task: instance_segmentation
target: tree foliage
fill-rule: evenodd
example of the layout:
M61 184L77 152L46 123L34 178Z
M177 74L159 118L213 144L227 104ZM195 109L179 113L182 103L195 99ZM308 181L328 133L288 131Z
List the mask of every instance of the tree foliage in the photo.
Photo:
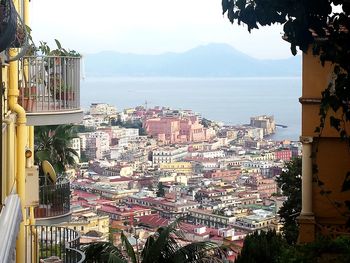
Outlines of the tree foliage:
M156 193L157 197L164 197L165 195L165 191L164 186L162 182L159 182L157 186L157 190Z
M53 166L58 173L65 171L67 166L74 166L76 162L75 157L78 157L78 153L71 147L71 140L77 137L74 125L57 125L53 126L41 126L35 127L35 157L37 164L44 160L48 160Z
M279 258L283 250L288 246L284 239L274 231L270 230L267 232L262 231L260 232L255 232L247 236L244 241L243 247L240 254L238 256L235 261L235 263L269 263L280 262Z
M284 170L281 174L276 180L279 188L282 190L282 194L288 198L283 204L278 213L284 225L282 229L284 237L289 244L293 244L297 241L298 233L298 226L296 220L296 218L299 214L301 210L301 177L302 161L300 157L293 159L287 163Z
M236 259L235 263L300 263L329 262L334 262L341 263L350 262L350 241L349 237L341 236L335 239L326 238L322 237L311 243L295 245L290 245L286 243L285 239L273 231L257 233L256 232L248 236L245 240L241 253Z
M125 262L140 263L194 263L209 262L216 263L223 262L224 255L222 251L215 243L209 242L196 242L181 246L177 243L177 238L183 238L178 229L180 222L181 221L177 220L166 227L161 227L152 235L148 237L144 246L138 255L123 232L121 235L123 250L121 251L110 243L104 243L104 245L99 245L95 243L92 243L82 248L86 255L86 262L117 263ZM110 255L111 253L114 261L113 262Z
M223 14L226 14L231 23L246 24L249 31L264 26L275 24L283 24L284 38L291 43L291 51L294 56L297 52L297 47L305 53L310 52L319 57L322 64L328 61L335 64L332 79L322 94L320 113L320 124L316 131L321 132L325 124L328 110L341 111L341 118L332 117L329 121L332 127L337 130L342 138L349 138L344 126L345 122L350 120L350 111L349 107L350 95L350 80L349 76L350 64L350 0L222 0Z

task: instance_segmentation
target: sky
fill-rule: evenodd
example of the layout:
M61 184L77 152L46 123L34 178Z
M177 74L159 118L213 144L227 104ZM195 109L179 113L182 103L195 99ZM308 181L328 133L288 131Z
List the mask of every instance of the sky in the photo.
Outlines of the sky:
M30 5L30 26L32 30L32 35L35 41L45 41L55 47L53 39L58 39L65 48L76 50L82 54L95 53L106 50L124 52L144 54L159 54L165 52L182 52L200 45L211 43L227 43L242 52L259 59L277 59L291 57L289 44L281 39L282 35L282 26L276 26L268 27L254 30L250 35L245 27L231 24L226 17L222 15L221 0L88 0L31 0Z

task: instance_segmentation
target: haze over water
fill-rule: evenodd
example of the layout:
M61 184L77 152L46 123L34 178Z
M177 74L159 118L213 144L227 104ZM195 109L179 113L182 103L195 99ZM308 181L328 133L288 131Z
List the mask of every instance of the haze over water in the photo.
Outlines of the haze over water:
M301 116L301 107L298 99L301 95L301 78L182 78L129 78L98 77L94 78L87 78L82 81L81 103L86 110L92 102L105 102L116 106L120 112L121 109L144 105L147 100L148 107L165 106L175 109L190 109L201 114L205 118L230 124L242 124L249 123L251 116L262 115L274 115L277 124L288 125L286 129L278 128L276 133L272 138L278 140L287 139L298 140L300 134Z

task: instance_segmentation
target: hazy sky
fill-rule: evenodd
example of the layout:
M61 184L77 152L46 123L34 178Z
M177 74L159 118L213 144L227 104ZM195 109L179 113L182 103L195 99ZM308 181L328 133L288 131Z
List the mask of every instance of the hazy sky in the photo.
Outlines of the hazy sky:
M52 43L54 38L58 38L64 47L76 50L83 54L88 53L96 53L103 50L112 50L124 52L156 54L168 51L181 52L199 45L215 42L220 43L228 43L237 49L254 57L261 58L283 58L291 56L288 43L282 40L282 28L277 26L256 30L249 34L245 27L230 24L227 18L222 15L221 6L221 0L90 0L32 0L30 4L30 24L35 41L43 40Z

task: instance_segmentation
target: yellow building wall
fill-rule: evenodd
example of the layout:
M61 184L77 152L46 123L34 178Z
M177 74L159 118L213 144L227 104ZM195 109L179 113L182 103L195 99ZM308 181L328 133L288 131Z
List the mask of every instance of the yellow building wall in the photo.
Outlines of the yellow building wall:
M169 171L179 173L188 174L192 173L192 164L189 162L174 162L170 163L161 163L159 168L163 171Z
M324 189L332 192L328 195L320 195L321 188L314 182L313 189L313 210L315 214L317 222L323 225L332 224L345 224L347 217L341 215L349 211L345 205L340 206L336 206L335 202L344 204L344 200L350 200L350 191L345 192L341 192L342 186L345 179L346 173L350 171L350 155L348 145L344 142L337 138L322 138L319 142L319 151L316 157L316 161L319 171L318 175L320 179L324 184Z
M318 173L313 174L314 181L312 185L312 207L315 219L316 232L327 234L330 228L334 228L343 229L347 219L343 214L348 211L344 204L344 200L350 200L350 191L346 192L341 192L342 185L344 181L346 174L350 169L350 150L346 142L341 140L338 133L335 129L330 127L329 118L335 112L330 112L327 117L324 129L320 138L318 139L319 134L315 133L315 129L320 123L320 115L319 117L321 93L328 85L331 79L332 65L327 63L324 67L320 64L319 58L308 54L303 56L303 66L302 97L300 101L302 105L302 136L308 136L313 137L313 141L312 145L314 154L313 161L314 165L317 165ZM301 228L300 236L305 236L310 235L311 231L307 233ZM315 181L317 178L325 184L321 188ZM321 191L332 191L328 194L322 194Z
M85 234L90 231L97 231L102 233L104 237L108 238L109 232L109 217L107 216L100 216L98 217L89 218L85 221L75 221L64 223L63 223L59 226L62 226L67 227L75 230L81 233L81 234Z

